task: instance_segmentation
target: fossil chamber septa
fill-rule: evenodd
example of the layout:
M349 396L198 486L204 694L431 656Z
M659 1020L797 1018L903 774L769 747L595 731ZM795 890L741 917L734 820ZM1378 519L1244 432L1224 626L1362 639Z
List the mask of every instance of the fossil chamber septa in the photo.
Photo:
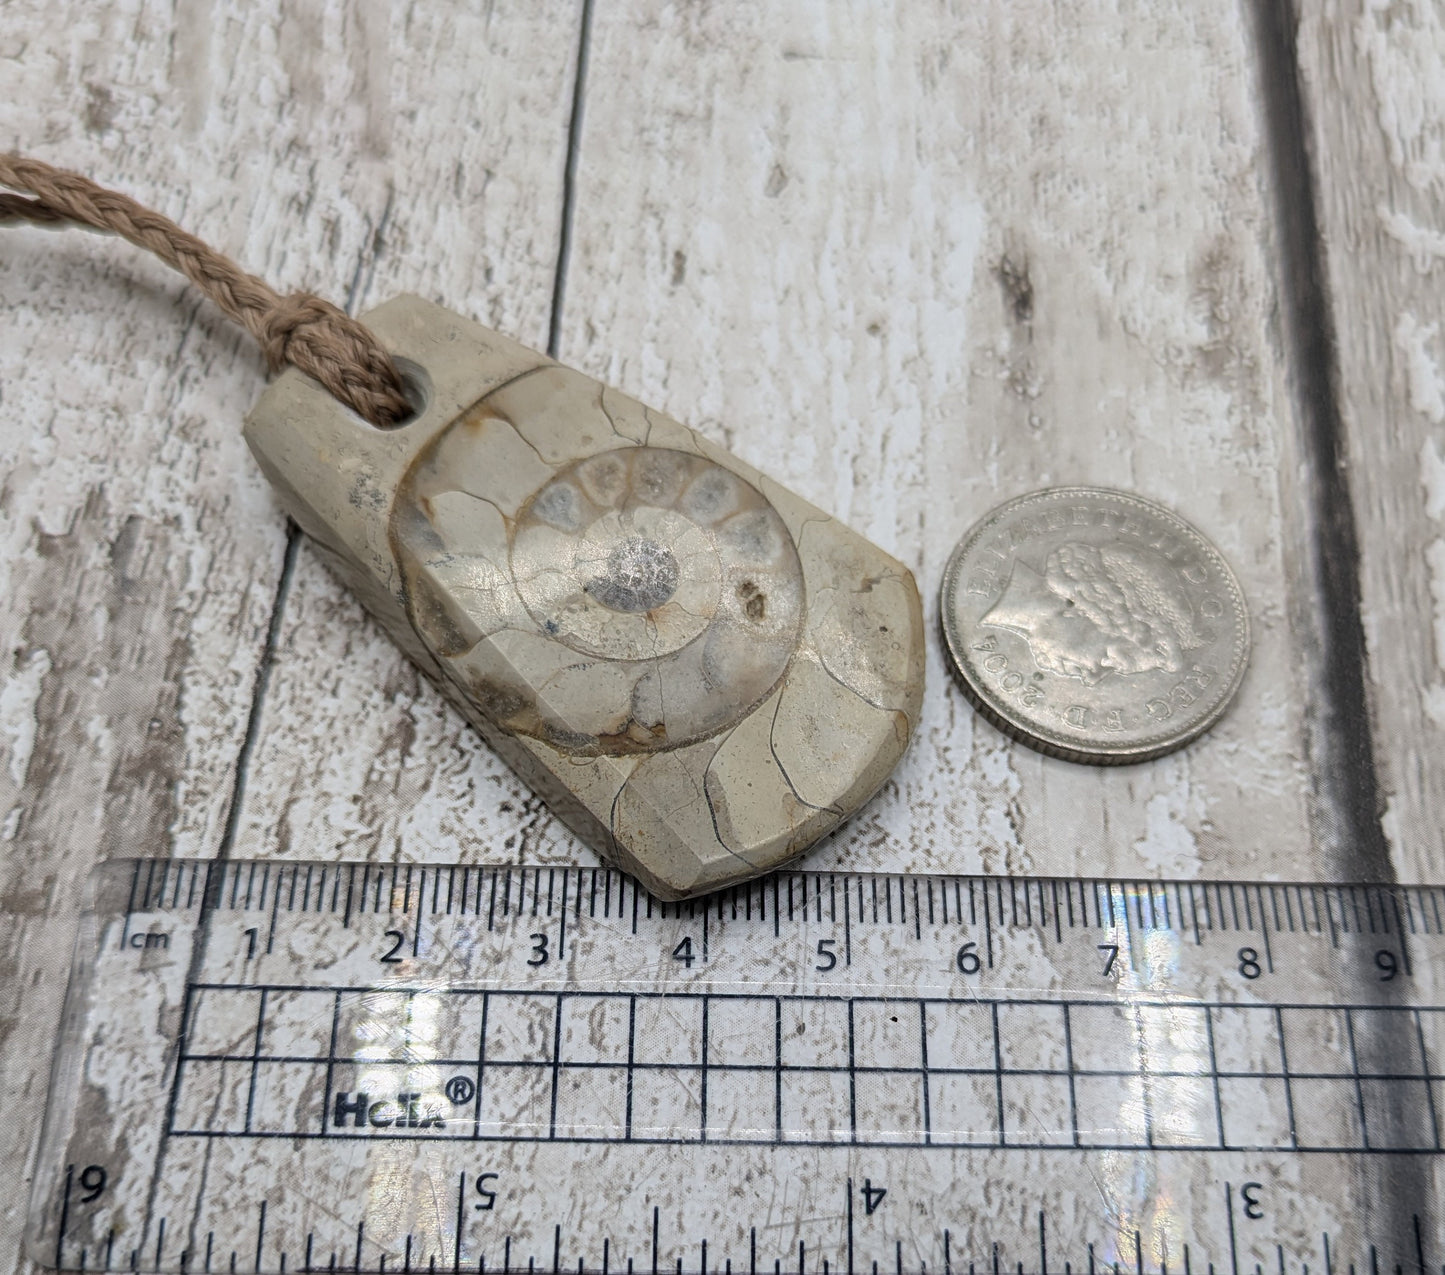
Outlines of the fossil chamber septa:
M876 546L692 430L579 372L423 299L401 295L363 316L405 372L418 407L412 418L388 430L369 425L304 374L289 369L267 389L246 421L246 441L291 516L394 640L580 839L665 899L695 896L773 870L810 847L865 803L893 772L919 719L924 677L924 631L918 591L910 571Z

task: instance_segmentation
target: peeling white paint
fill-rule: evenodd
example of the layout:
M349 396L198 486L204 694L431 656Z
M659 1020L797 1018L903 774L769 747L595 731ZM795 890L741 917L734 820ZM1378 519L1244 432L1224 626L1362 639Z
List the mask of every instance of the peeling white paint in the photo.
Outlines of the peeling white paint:
M1437 664L1445 671L1445 539L1436 539L1426 548L1425 557L1430 570L1430 585L1434 611L1435 655Z
M1445 233L1421 226L1406 214L1382 206L1377 207L1377 211L1385 231L1409 252L1416 268L1421 274L1431 272L1439 261L1445 258Z
M1160 792L1150 798L1145 805L1145 834L1133 842L1133 849L1150 871L1166 876L1188 875L1196 869L1200 859L1197 837L1187 824L1176 793Z
M1434 653L1437 667L1445 673L1445 539L1436 539L1426 548L1425 557L1429 572L1429 585L1433 608ZM1427 702L1427 711L1437 724L1445 725L1445 721L1438 718ZM1445 689L1441 689L1441 695L1445 697Z
M1433 725L1445 729L1445 684L1436 683L1426 687L1422 697L1422 704L1426 715Z
M1369 0L1356 28L1357 46L1369 63L1377 122L1386 138L1390 162L1413 187L1425 191L1445 186L1445 79L1440 70L1445 64L1445 11L1433 0Z
M1441 456L1436 440L1427 437L1422 443L1419 455L1421 470L1421 482L1425 492L1425 507L1427 515L1437 521L1445 521L1445 457Z
M24 786L37 734L37 709L44 677L51 671L52 664L48 651L38 647L17 660L16 670L0 688L0 731L8 740L8 772L16 787Z
M1430 347L1439 332L1439 324L1421 324L1412 314L1401 314L1394 331L1394 343L1404 362L1407 384L1408 399L1411 407L1435 424L1445 423L1445 376Z

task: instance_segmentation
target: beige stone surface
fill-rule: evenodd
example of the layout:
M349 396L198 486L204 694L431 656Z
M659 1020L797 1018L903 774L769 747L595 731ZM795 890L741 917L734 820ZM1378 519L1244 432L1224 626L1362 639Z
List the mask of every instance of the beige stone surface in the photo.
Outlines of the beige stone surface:
M367 322L423 383L425 404L413 420L387 431L370 428L297 371L284 374L247 417L246 439L291 513L382 625L585 844L638 877L663 898L687 897L779 868L857 810L889 776L916 725L923 694L924 640L920 600L911 575L894 559L774 483L764 497L759 474L650 409L421 298L401 297L365 315ZM623 431L629 420L643 423L641 442Z

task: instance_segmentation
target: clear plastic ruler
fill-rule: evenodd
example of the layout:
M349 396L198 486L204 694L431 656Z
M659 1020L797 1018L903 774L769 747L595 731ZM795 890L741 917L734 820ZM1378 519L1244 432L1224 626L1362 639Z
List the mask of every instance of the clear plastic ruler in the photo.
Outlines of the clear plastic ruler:
M1445 891L1435 888L785 874L694 903L660 905L619 874L588 869L127 861L98 871L76 949L32 1206L31 1255L61 1269L190 1272L630 1272L634 1275L954 1275L1011 1272L1303 1273L1441 1271L1441 1141L1445 1128L1445 1001L1437 972L1445 946Z

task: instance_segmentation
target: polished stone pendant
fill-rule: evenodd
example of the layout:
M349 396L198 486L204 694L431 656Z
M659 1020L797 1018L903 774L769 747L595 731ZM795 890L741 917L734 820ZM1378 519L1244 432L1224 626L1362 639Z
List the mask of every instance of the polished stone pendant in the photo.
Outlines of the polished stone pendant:
M246 423L246 440L292 516L393 638L470 720L499 754L586 843L667 900L704 893L777 868L836 827L879 788L898 761L919 718L924 662L920 600L911 572L878 548L694 432L610 388L429 302L403 295L364 317L412 381L419 409L409 421L385 431L366 424L299 371L287 371L265 392Z

